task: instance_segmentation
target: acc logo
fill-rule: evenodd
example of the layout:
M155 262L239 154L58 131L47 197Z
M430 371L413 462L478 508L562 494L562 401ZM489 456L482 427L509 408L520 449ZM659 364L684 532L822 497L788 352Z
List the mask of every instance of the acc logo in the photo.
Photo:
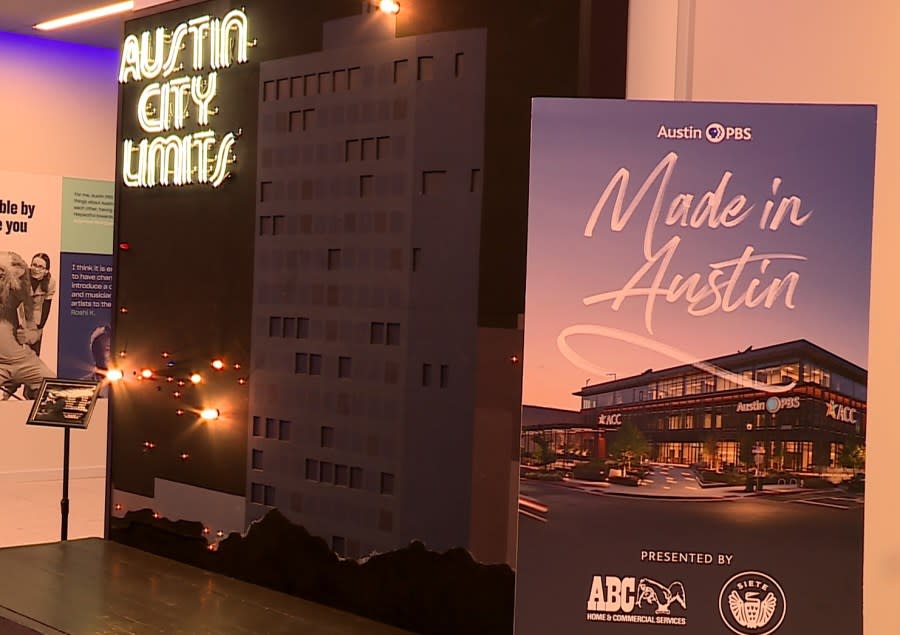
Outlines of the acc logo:
M705 139L710 143L717 144L727 140L748 141L752 139L752 128L748 127L742 127L726 126L718 122L714 122L707 125L704 132Z
M602 414L598 416L598 426L617 426L621 425L621 414L617 413L611 414Z
M719 608L721 617L730 630L739 635L768 635L776 631L781 626L786 614L786 598L780 585L768 575L757 572L745 572L734 576L725 583L719 595Z

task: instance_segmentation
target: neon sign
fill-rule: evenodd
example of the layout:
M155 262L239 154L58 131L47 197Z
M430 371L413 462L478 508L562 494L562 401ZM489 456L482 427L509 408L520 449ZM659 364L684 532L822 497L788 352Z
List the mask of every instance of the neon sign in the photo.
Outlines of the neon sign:
M118 82L147 82L137 102L137 119L141 129L151 137L123 140L122 178L125 185L131 187L180 186L191 184L208 184L218 188L231 174L229 166L237 160L233 150L241 131L230 131L221 136L210 126L211 118L220 111L212 105L220 87L219 72L248 61L248 49L257 43L248 39L248 20L244 11L235 9L220 19L206 15L183 22L172 30L162 27L124 38ZM190 50L190 71L182 76L185 67L181 54L186 48ZM184 129L193 115L200 130L189 132Z

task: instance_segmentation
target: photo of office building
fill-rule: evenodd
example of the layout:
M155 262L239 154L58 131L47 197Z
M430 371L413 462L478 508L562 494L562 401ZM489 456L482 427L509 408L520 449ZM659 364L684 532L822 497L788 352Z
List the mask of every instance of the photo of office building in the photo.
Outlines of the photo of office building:
M788 471L807 471L838 467L845 448L864 444L866 429L866 393L867 371L806 340L797 340L710 359L703 362L734 374L733 379L715 376L688 364L587 386L575 393L583 400L578 424L525 426L524 449L533 448L535 436L544 435L553 445L557 455L570 460L604 458L606 443L615 438L618 429L626 423L635 425L650 443L650 460L666 463L705 466L726 469L755 464L754 452L761 455L764 468ZM760 383L772 387L772 393L757 388ZM757 384L746 388L738 379Z

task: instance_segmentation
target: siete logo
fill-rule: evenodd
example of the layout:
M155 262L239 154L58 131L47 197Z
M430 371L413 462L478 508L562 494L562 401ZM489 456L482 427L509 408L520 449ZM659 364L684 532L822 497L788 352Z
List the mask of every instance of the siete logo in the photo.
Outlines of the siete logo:
M704 132L705 137L708 142L715 144L730 140L739 141L750 141L752 138L752 128L748 127L743 127L727 126L717 122L712 122L707 125Z
M786 597L778 582L768 575L757 572L744 572L734 576L726 582L720 593L719 600L720 616L728 628L739 635L768 635L775 632L781 626L786 614Z
M751 402L739 402L736 407L736 412L759 412L766 411L772 414L776 413L783 409L790 409L799 408L800 404L800 400L799 396L787 397L780 397L772 396L765 400L758 400Z
M683 626L688 623L685 617L671 615L672 609L678 606L683 610L687 609L684 585L679 581L674 581L667 585L649 578L626 577L595 575L592 580L587 606L586 620L590 621L611 622L621 622Z

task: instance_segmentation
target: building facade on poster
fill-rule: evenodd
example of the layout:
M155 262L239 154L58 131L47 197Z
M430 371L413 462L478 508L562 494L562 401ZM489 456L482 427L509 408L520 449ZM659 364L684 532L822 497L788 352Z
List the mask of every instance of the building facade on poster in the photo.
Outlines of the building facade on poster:
M486 66L484 31L474 30L395 38L392 16L382 39L360 45L342 34L383 19L376 13L327 24L323 51L261 64L259 195L254 286L257 290L252 345L255 379L250 401L252 417L248 471L248 522L260 518L272 504L312 533L326 538L340 555L353 557L400 548L417 539L436 550L472 545L472 484L473 356L465 353L475 340L477 271L465 263L478 263L476 236L482 211L480 182L484 150L483 109ZM259 464L276 460L298 466L299 471L259 470ZM487 558L503 560L503 535L494 535ZM457 298L450 307L442 293Z
M143 132L158 136L124 140L122 179L127 187L181 186L196 183L219 187L229 175L228 166L235 161L233 150L241 131L229 131L220 138L215 130L207 127L219 109L212 106L219 90L219 71L248 62L248 49L256 44L249 39L248 17L244 11L235 9L220 19L206 15L178 24L172 31L165 27L126 36L123 46L118 82L151 82L144 86L137 104L137 119ZM179 75L184 69L185 50L190 52L190 67L197 75ZM192 115L199 130L183 134ZM213 70L201 74L207 68Z

